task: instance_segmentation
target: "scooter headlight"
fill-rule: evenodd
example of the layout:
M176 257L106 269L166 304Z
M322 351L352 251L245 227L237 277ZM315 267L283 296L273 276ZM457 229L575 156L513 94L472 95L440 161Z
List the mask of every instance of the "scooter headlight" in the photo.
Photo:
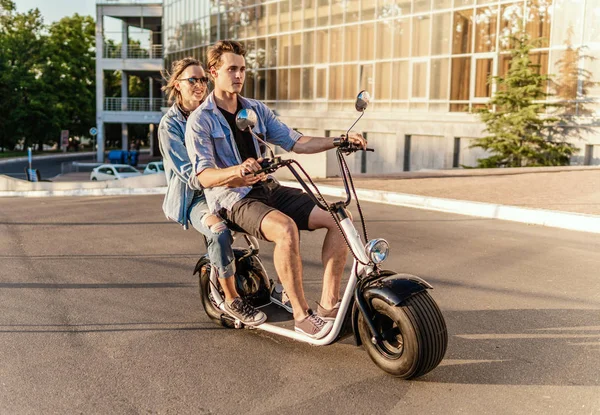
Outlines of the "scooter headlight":
M381 263L387 259L389 251L389 245L387 241L383 239L375 239L368 242L365 247L365 251L367 255L373 263L377 264Z

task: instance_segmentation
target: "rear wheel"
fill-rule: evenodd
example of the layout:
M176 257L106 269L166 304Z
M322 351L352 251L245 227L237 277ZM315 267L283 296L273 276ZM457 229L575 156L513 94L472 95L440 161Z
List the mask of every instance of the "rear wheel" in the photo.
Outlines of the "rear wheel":
M224 312L218 308L217 304L214 300L211 291L211 286L212 282L210 281L211 267L209 264L204 264L200 270L199 277L199 286L201 301L203 307L208 317L214 322L225 327L233 327L233 323L229 319L223 318ZM223 299L224 298L224 294L220 285L217 288Z
M380 345L372 344L370 330L361 312L358 322L361 340L370 357L376 365L389 374L405 379L421 376L434 369L441 361L446 351L448 341L446 324L439 308L427 291L422 291L406 299L401 305L395 306L389 304L378 298L372 299L372 305L376 314L374 322L375 326L383 340Z
M90 180L95 181L97 181L97 179L98 178L94 177Z

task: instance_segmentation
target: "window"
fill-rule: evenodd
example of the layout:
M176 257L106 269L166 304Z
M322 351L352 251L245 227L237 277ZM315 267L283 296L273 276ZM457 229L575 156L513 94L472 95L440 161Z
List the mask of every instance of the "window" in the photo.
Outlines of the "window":
M359 25L354 25L352 26L347 26L344 28L345 34L345 38L344 42L345 46L345 56L344 58L345 62L358 61L359 33Z
M444 58L442 59L432 59L431 62L430 91L430 99L435 100L444 100L448 99L448 89L449 67L449 59Z
M413 20L413 27L412 32L415 34L412 38L412 56L425 56L429 54L430 25L430 16L414 16L412 22Z
M472 50L471 45L472 19L472 10L462 10L460 11L456 11L454 15L453 28L453 41L452 54L458 54L471 53Z
M476 13L475 52L477 53L496 51L496 33L498 8L494 6L492 7L486 7L477 9Z
M450 45L451 23L451 13L433 14L433 27L432 46L431 55L442 55L449 54Z
M288 100L288 69L278 69L277 72L278 87L277 92L277 100Z
M392 57L392 51L393 53L392 45L394 38L394 29L392 20L385 20L377 22L377 48L376 59L388 59Z
M344 65L343 69L344 73L344 79L343 98L349 100L355 99L356 95L359 91L358 86L358 66L353 64L349 65Z
M391 99L391 69L392 65L388 62L382 63L375 63L375 71L377 79L375 87L375 98L378 102L382 100L386 101Z
M409 57L409 53L411 38L410 21L407 17L402 19L396 19L392 20L393 24L394 48L394 57L397 58Z
M329 100L342 100L342 66L331 66L329 69L330 73L329 86Z
M364 24L360 26L360 35L359 39L360 47L360 60L374 60L374 42L375 24Z
M427 98L426 92L427 70L427 61L417 61L412 63L412 79L411 98Z
M542 38L541 47L548 47L551 25L551 8L546 0L530 0L527 21L526 30L533 40L534 39Z
M408 99L408 90L409 68L409 61L400 61L398 62L393 62L392 65L392 88L391 88L393 100L404 100Z
M302 68L302 99L308 100L312 100L313 96L313 91L314 87L313 80L313 67L309 68Z
M451 89L450 100L468 100L469 98L470 70L471 58L469 57L452 58L451 79Z

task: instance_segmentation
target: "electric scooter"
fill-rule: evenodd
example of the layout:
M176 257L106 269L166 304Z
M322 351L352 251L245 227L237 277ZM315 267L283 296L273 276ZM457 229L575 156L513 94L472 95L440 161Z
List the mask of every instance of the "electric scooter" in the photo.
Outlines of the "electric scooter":
M336 154L346 193L346 200L328 203L301 165L295 160L276 157L269 145L252 131L257 122L257 114L250 109L241 109L237 115L236 124L240 130L248 130L255 138L269 149L271 157L264 160L261 164L262 169L255 173L272 173L283 167L287 167L317 206L331 214L344 238L354 259L350 276L346 285L339 310L331 331L322 339L314 339L286 327L284 322L267 322L251 328L268 332L315 345L329 345L349 334L353 334L356 346L363 345L373 362L384 371L399 378L408 379L422 376L435 368L442 360L446 351L448 339L446 324L441 311L428 291L433 288L428 282L416 276L382 269L382 264L389 255L389 243L383 239L368 239L364 218L348 166L344 157L362 149L343 139L336 140L337 147ZM259 255L259 242L253 237L243 233L248 248L235 248L236 266L236 286L240 294L256 307L263 307L270 304L270 290L273 283L268 277ZM211 320L226 327L245 328L243 323L224 312L220 307L224 300L224 295L219 283L216 271L206 254L197 263L193 274L199 273L201 302L205 311ZM369 92L361 91L357 96L355 107L361 114L348 131L362 118L370 100ZM347 209L352 200L352 194L356 200L362 228L361 235L355 227Z

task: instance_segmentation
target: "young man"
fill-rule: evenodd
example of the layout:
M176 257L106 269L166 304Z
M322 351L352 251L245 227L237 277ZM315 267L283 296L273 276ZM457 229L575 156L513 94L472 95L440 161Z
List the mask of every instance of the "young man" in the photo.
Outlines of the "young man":
M240 108L251 108L258 114L258 122L254 129L257 134L262 134L268 142L297 153L317 153L334 148L334 138L304 136L281 123L263 103L239 96L245 79L245 50L238 41L220 41L209 49L207 68L214 81L214 90L200 107L190 115L186 129L186 146L195 172L206 193L210 211L216 212L251 235L274 242L274 265L292 305L296 331L317 339L324 337L331 329L340 304L340 281L348 252L345 242L329 212L319 209L305 193L297 189L284 187L262 174L254 176L254 172L261 170L259 145L249 132L243 132L236 128L235 117ZM305 298L302 281L302 265L299 250L299 230L312 230L327 228L322 253L324 272L323 290L317 314L310 309ZM366 149L366 140L359 134L351 133L348 139Z

